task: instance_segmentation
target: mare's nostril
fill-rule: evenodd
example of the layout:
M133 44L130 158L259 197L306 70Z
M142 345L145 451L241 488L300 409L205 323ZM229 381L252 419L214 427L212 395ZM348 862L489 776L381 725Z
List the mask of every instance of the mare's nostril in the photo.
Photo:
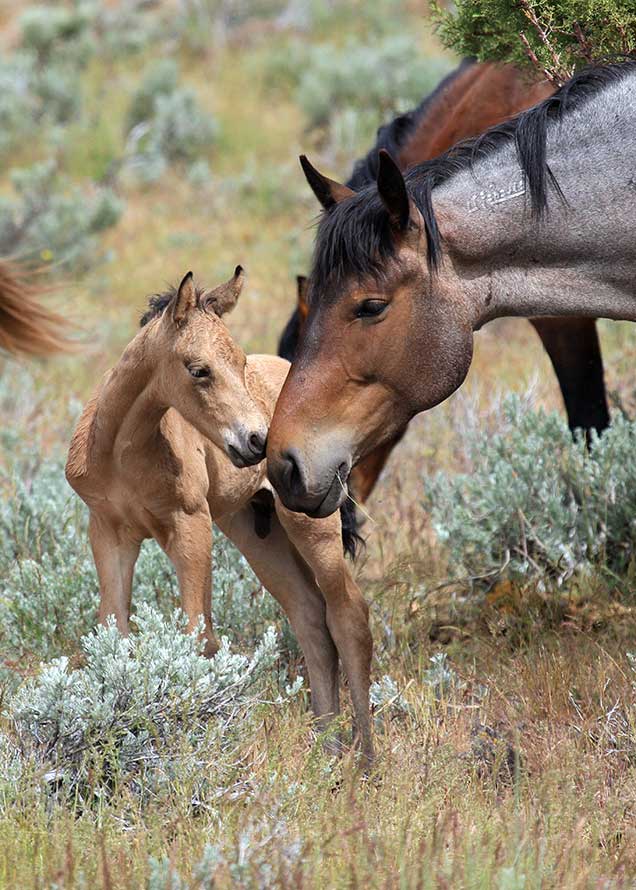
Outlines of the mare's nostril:
M298 462L295 455L290 451L286 451L281 455L285 463L284 473L286 478L288 488L291 493L303 493L304 487Z

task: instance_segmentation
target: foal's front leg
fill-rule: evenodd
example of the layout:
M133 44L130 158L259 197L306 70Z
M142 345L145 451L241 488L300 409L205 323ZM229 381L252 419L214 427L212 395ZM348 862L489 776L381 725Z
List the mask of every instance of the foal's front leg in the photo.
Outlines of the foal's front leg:
M190 632L195 629L200 618L204 620L203 638L205 642L204 655L211 657L218 651L219 645L212 626L211 603L212 571L212 526L210 514L207 507L193 514L176 513L165 540L160 542L175 568L179 584L182 608L188 618L187 630Z

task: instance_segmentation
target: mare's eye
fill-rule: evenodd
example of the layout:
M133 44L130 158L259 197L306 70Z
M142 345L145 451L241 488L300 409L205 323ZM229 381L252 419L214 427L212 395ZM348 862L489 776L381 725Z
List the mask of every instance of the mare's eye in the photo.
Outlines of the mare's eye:
M188 366L187 369L192 378L199 380L208 379L211 377L211 372L209 367L205 366L195 365L197 366Z
M380 299L367 299L358 306L356 310L356 317L361 318L369 318L378 316L385 310L388 305L388 303Z

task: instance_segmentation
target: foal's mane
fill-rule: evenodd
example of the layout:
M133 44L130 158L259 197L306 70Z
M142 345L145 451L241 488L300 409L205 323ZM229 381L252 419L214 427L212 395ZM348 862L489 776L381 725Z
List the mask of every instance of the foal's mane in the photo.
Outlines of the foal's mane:
M164 292L151 295L148 299L148 308L143 314L140 319L140 327L146 326L151 320L162 315L167 306L175 299L178 291L178 287L174 285L170 285ZM195 286L196 299L198 301L205 291L205 287Z
M530 109L488 130L482 135L462 141L437 158L413 167L405 177L407 190L423 216L427 243L429 269L434 272L440 263L441 239L432 202L432 190L461 171L472 168L477 161L494 153L503 145L514 143L535 217L539 218L546 213L550 187L563 200L563 195L547 161L547 136L549 124L560 120L610 85L636 70L636 59L585 69L571 79L554 94ZM323 213L319 223L311 275L311 300L319 295L327 299L348 276L352 275L359 279L369 278L381 281L391 260L396 255L396 244L388 214L374 183L365 187L355 195Z

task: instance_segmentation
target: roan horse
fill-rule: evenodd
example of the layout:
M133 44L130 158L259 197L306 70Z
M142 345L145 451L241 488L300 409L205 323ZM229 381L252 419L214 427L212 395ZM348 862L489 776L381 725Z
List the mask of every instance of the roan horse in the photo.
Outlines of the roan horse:
M304 654L310 679L312 706L322 729L339 710L338 657L342 661L349 683L357 731L366 761L373 756L369 710L369 678L372 647L367 606L344 560L339 517L315 521L286 510L270 488L264 460L268 424L290 364L276 356L246 355L232 339L221 317L235 305L242 285L242 270L238 267L231 281L207 293L195 287L190 272L175 291L153 298L138 333L85 407L72 439L66 469L67 480L90 508L89 535L100 583L100 621L113 614L122 633L128 632L133 573L142 540L154 537L176 567L183 609L193 630L202 618L205 653L211 655L218 649L211 617L212 527L213 522L238 546L264 585L285 609Z
M14 355L19 354L42 356L57 352L65 352L73 348L72 342L68 339L69 325L65 319L41 305L36 298L38 291L34 285L27 282L18 266L5 260L0 260L0 349Z
M380 152L377 184L356 192L323 176L303 158L306 177L325 210L319 226L311 275L310 311L300 349L277 404L268 439L269 476L286 506L316 516L328 516L345 498L344 484L354 463L401 431L413 415L443 401L462 384L472 360L474 330L499 316L581 316L636 320L636 60L587 70L566 83L554 96L476 139L461 143L439 158L411 169L405 179L388 152Z
M532 83L515 67L466 60L440 83L434 92L423 100L416 109L398 117L380 129L374 147L365 157L356 162L352 175L345 185L356 191L375 182L378 170L379 150L383 148L390 152L403 172L446 151L459 140L479 135L485 130L532 106L552 93L553 89L547 82ZM609 421L603 374L603 367L595 320L588 318L541 318L530 320L540 337L554 367L562 392L570 428L601 432ZM370 494L392 450L403 435L402 430L396 438L375 448L352 469L349 485L356 500L364 502ZM295 356L301 334L308 312L306 279L300 275L298 282L297 307L290 318L280 339L279 354L292 361ZM352 532L355 527L355 510L351 501L345 501L343 507L350 508L342 523Z

